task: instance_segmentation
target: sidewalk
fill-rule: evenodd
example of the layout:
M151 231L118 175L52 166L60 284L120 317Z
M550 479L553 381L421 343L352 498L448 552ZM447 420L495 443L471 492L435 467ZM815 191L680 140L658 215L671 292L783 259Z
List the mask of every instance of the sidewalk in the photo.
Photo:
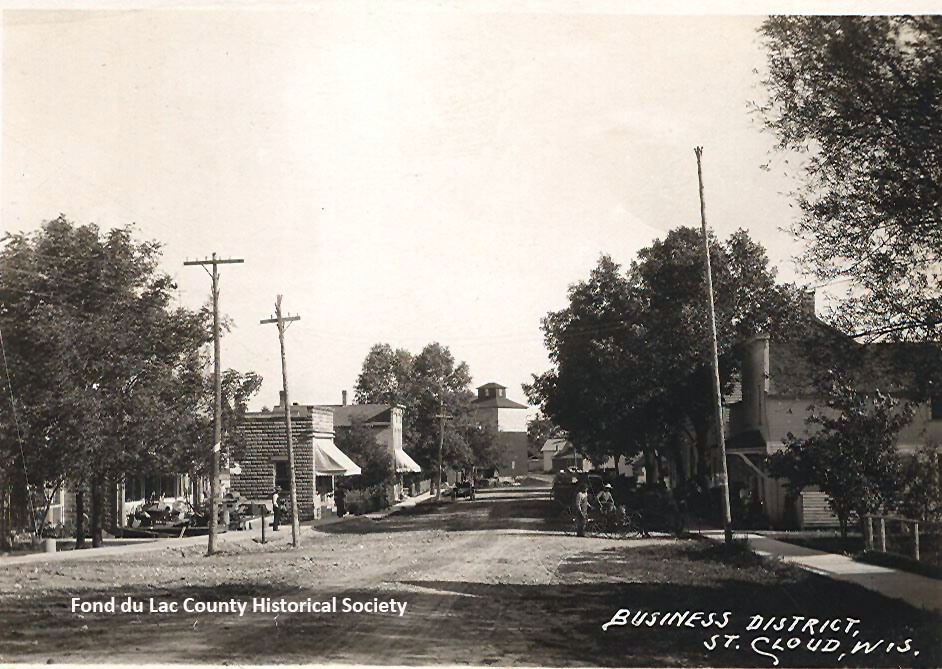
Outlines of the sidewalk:
M195 545L206 546L208 538L204 535L177 539L145 539L129 543L127 539L115 539L121 544L109 546L106 539L105 546L95 549L69 550L52 553L41 552L9 557L0 558L0 567L26 564L99 559L119 555L127 555L165 550L171 550ZM261 526L259 525L248 530L223 532L217 535L217 547L221 550L230 545L248 541L261 539ZM360 516L375 520L379 520L404 509L413 507L434 497L432 493L424 493L415 497L411 497L385 510ZM317 531L320 527L348 520L358 516L347 515L341 518L333 516L319 520L301 522L302 536L309 530ZM273 532L270 526L266 527L266 537L268 541L291 537L291 522L281 525L277 532Z
M846 556L824 552L772 539L753 533L734 533L735 538L747 538L750 546L756 553L765 557L777 558L813 572L839 580L857 584L890 598L902 600L918 608L942 613L942 581L912 573L856 561ZM723 542L723 530L705 530L702 535L714 541Z
M434 498L434 493L429 491L413 497L409 497L402 501L394 505L389 508L363 515L363 517L369 518L375 520L379 520L405 509L410 508Z
M130 540L126 539L111 539L116 545L109 545L109 540L105 539L105 546L95 549L67 550L51 553L39 552L16 556L0 558L0 567L25 564L96 559L119 555L127 555L182 548L195 545L206 546L208 539L206 535L180 538ZM222 551L226 546L253 540L261 541L261 524L257 523L253 528L239 531L232 530L217 534L217 548ZM302 537L309 530L317 531L321 526L343 521L345 518L330 517L321 520L309 521L302 521L300 526ZM291 537L291 523L281 524L278 531L273 531L268 523L265 530L266 542Z

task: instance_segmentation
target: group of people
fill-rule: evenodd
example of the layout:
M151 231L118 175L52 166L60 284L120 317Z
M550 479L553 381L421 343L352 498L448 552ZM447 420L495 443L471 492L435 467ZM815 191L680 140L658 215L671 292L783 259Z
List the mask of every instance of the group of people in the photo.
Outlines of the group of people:
M588 519L588 513L590 505L589 497L588 484L584 482L579 485L576 495L575 505L577 512L577 532L578 536L585 536L585 530ZM615 513L616 507L612 492L612 488L611 484L606 483L602 488L595 496L595 502L597 507L604 516L608 517Z

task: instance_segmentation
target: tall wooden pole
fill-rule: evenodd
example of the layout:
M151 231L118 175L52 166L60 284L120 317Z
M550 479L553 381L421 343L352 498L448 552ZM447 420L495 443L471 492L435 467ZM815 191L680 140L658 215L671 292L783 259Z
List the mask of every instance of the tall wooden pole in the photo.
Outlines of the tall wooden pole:
M288 387L288 380L284 339L285 323L300 320L300 316L283 317L281 310L282 295L277 295L275 307L276 314L274 319L267 319L260 321L261 324L276 323L278 329L283 380L284 408L287 439L292 535L292 545L298 548L300 530L296 486L295 465L292 430L291 423L291 406ZM317 497L316 484L316 470L314 476L314 496ZM312 448L316 447L312 443ZM316 455L312 451L312 456Z
M441 496L443 457L443 447L446 416L444 410L444 396L442 395L440 403L440 412L439 416L440 422L440 434L437 464L437 481L436 502L440 502Z
M714 414L721 463L720 474L720 485L722 493L724 535L726 544L732 544L731 514L722 408L720 378L719 373L717 336L708 233L705 212L705 206L701 159L703 151L702 147L695 147L697 163L701 219L705 268L705 279L711 335L713 378Z
M187 261L183 265L191 265L212 266L211 277L212 283L213 320L215 398L214 407L214 440L211 459L209 525L207 555L215 554L216 547L217 521L219 505L219 460L221 448L221 372L219 306L219 275L218 264L243 263L243 259L218 259L214 252L211 259Z

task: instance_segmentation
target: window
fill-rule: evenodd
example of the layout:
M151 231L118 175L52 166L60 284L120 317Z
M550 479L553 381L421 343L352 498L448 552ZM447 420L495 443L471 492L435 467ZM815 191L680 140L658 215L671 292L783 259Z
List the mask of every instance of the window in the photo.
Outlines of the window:
M930 416L931 420L942 420L942 395L936 395L930 399Z
M125 502L131 502L144 498L143 487L143 481L142 477L136 476L131 476L126 478L125 483Z

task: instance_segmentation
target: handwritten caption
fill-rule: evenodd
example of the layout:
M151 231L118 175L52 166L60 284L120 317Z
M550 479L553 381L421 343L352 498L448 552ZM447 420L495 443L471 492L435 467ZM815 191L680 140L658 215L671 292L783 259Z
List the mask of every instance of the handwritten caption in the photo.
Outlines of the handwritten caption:
M206 601L191 597L178 601L168 601L155 598L137 599L130 597L121 598L113 597L103 600L93 601L71 598L71 612L81 614L105 613L109 614L122 613L172 614L181 613L212 614L232 614L242 617L248 613L265 614L298 613L323 614L352 613L405 615L408 603L394 598L383 600L376 598L365 600L333 596L327 599L317 600L310 598L299 600L290 600L283 598L255 597L250 600L231 599L215 601Z
M839 662L848 656L874 656L882 654L919 656L919 650L914 648L912 639L894 640L881 639L869 640L859 638L861 620L852 618L819 619L799 616L780 617L752 615L744 622L734 620L731 612L677 611L669 612L619 609L610 620L602 625L602 631L608 631L611 627L662 628L699 628L709 633L703 644L706 651L727 650L744 650L769 659L772 666L778 666L784 654L804 652L832 656Z

